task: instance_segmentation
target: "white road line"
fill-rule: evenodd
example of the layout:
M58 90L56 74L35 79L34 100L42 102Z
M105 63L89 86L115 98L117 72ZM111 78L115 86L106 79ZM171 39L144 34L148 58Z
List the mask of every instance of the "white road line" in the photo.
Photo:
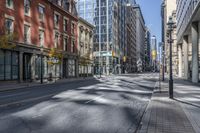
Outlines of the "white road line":
M84 103L87 104L98 99L103 97L103 95L96 97Z
M15 96L21 95L29 93L29 91L27 92L23 92L15 94L6 95L0 96L0 98L5 98Z

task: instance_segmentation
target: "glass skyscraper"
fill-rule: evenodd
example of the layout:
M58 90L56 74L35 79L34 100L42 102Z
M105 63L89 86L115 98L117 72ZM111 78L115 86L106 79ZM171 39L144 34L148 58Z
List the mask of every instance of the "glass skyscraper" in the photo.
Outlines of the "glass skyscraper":
M105 74L105 73L109 74L110 73L117 73L120 71L121 67L120 63L123 58L125 55L126 51L125 47L126 32L123 30L126 30L125 26L126 22L125 23L126 11L126 4L130 2L130 3L134 3L134 0L81 0L77 0L77 7L80 18L81 17L89 22L95 26L94 33L94 55L95 59L94 60L96 73L99 73L100 71Z
M78 10L79 16L86 20L90 23L94 25L94 20L95 14L94 10L95 12L94 8L96 7L96 0L78 0L77 4L77 8Z

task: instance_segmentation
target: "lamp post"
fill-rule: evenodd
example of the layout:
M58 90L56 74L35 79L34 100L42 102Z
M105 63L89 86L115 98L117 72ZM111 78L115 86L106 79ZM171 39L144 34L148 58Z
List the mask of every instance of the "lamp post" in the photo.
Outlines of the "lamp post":
M41 49L41 60L40 58L41 63L40 61L41 66L41 70L40 75L41 73L40 77L40 81L42 85L43 83L43 52L44 50L42 45L40 51Z
M172 42L173 44L172 33L174 28L174 24L175 24L173 21L173 19L170 15L169 20L167 24L168 26L169 38L170 52L170 61L169 65L170 69L169 80L169 98L173 99L173 79L172 64Z
M162 68L162 81L165 81L165 45L163 41L162 43L162 65L163 63Z

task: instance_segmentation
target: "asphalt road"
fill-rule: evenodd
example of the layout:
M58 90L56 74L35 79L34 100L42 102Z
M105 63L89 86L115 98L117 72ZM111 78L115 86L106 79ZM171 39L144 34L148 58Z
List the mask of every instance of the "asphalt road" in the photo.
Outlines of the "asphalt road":
M138 127L141 118L151 97L153 90L158 79L158 74L138 74L115 76L104 77L100 79L92 79L67 83L57 83L57 84L25 88L17 90L9 91L0 93L0 133L134 133Z

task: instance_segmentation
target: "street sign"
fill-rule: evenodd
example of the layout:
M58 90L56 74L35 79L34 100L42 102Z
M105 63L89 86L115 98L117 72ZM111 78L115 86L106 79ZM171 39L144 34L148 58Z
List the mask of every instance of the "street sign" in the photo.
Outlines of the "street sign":
M101 51L100 54L100 56L107 56L112 57L112 51L107 51L109 52L105 51ZM94 56L97 57L99 57L99 52L94 52Z

